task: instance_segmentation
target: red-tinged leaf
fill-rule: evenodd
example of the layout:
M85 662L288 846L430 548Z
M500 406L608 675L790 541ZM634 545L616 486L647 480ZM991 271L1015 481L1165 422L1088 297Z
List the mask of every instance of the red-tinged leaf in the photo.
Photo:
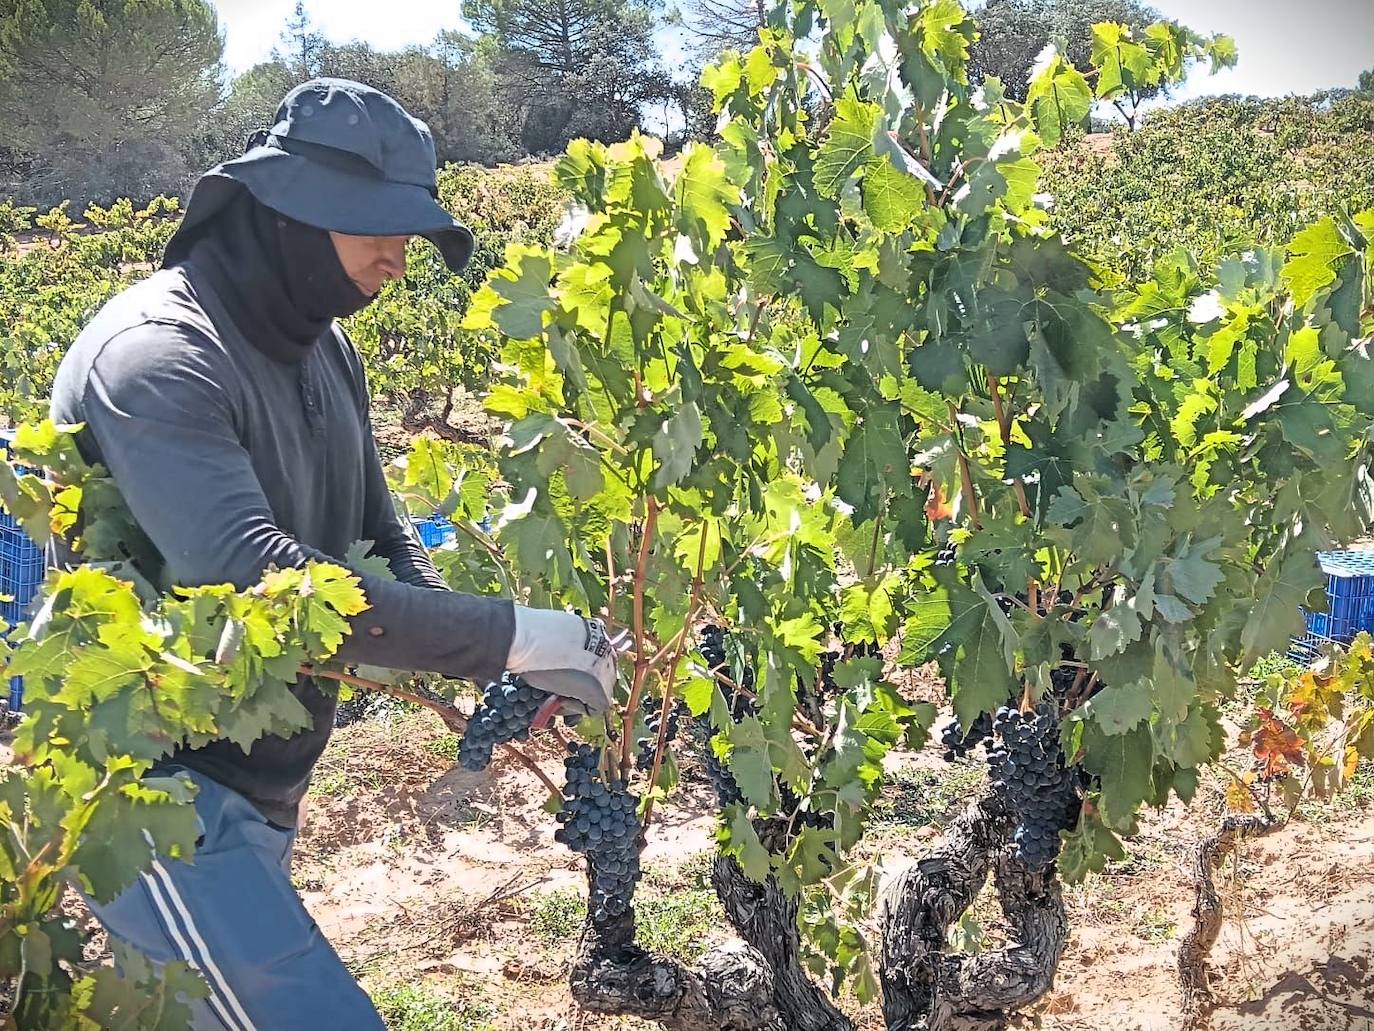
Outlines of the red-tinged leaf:
M932 481L925 508L926 517L933 523L952 519L954 515L954 510L940 483Z
M1251 747L1257 761L1258 771L1263 779L1269 781L1279 779L1287 775L1292 767L1300 767L1306 764L1304 745L1299 736L1269 709L1262 707L1257 710L1260 724L1251 736Z

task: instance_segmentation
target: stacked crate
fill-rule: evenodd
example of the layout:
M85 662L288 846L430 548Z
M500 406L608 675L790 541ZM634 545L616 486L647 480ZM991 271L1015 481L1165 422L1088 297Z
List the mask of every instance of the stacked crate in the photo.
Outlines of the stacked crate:
M1305 612L1307 632L1293 639L1289 655L1295 661L1306 664L1312 661L1332 644L1347 644L1361 631L1374 632L1374 549L1319 552L1317 558L1327 578L1327 612Z
M30 539L16 519L0 506L0 618L4 625L4 632L29 618L29 610L43 583L47 571L44 551ZM7 695L0 693L0 709L13 713L21 710L23 697L23 682L21 677L12 677L9 682ZM12 431L0 430L0 446L8 450L12 440ZM24 466L15 466L15 471L21 475L39 475L38 471Z
M436 514L430 517L422 519L416 518L412 521L423 545L427 548L433 549L455 538L456 531L450 520Z

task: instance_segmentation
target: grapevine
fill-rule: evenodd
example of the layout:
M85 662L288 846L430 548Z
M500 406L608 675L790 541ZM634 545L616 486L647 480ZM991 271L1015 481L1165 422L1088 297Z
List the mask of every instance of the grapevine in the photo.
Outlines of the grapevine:
M775 10L751 54L726 54L704 76L721 132L666 167L656 139L573 143L555 165L554 184L574 208L558 248L517 243L438 342L450 376L473 375L502 434L495 455L428 438L414 446L395 482L407 505L452 517L458 536L437 558L452 586L597 615L631 640L623 684L605 718L578 721L559 803L559 840L586 858L591 906L569 980L582 1007L691 1029L852 1028L838 1000L880 1001L891 1028L1006 1018L1049 990L1069 931L1059 878L1081 879L1120 855L1143 807L1191 797L1220 750L1221 702L1234 695L1236 671L1301 629L1300 608L1320 580L1312 552L1366 530L1374 379L1369 354L1372 212L1319 219L1282 248L1246 249L1212 273L1181 255L1128 283L1105 277L1056 233L1037 187L1044 153L1126 86L1123 70L1169 82L1172 67L1233 50L1168 23L1104 49L1092 78L1047 49L1023 105L969 82L966 61L976 24L956 0L859 0L840 9L790 0ZM15 869L49 849L62 857L0 900L0 976L19 976L20 1026L50 1026L76 998L63 967L15 963L45 955L33 927L66 944L53 886L74 869L106 897L151 861L142 844L101 864L75 852L129 825L140 774L175 742L291 730L275 677L327 659L333 639L296 615L327 603L290 574L269 581L269 598L226 592L145 598L109 571L87 569L48 585L72 650L21 642L12 667L37 685L21 748L29 773L5 779L4 806L27 837L0 853ZM714 949L692 968L638 946L632 900L641 846L677 787L670 743L678 701L686 707L720 803L713 882L743 946ZM895 749L921 746L937 707L907 700L896 672L937 663L964 748L993 722L992 781L922 861L882 886L860 845ZM112 515L91 479L81 497L35 495L0 476L5 506L101 542ZM992 876L1019 944L972 956L952 947L947 931ZM265 619L285 656L250 650L237 677L208 662L207 615ZM495 689L464 755L480 764L497 738L522 734L530 701L515 685ZM112 635L142 649L110 708L81 674L83 657ZM155 842L170 854L190 853L194 826L176 784L154 783ZM72 439L54 427L30 428L23 458L51 468L71 465ZM162 687L152 735L101 736L154 683ZM400 346L377 312L372 357ZM52 783L62 789L62 817L43 822ZM89 793L113 769L114 802ZM461 371L467 344L482 372Z

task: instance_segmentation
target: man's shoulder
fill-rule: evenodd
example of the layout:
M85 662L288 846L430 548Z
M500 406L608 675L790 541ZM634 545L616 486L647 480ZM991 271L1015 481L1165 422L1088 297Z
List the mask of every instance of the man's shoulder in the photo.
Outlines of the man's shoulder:
M115 295L99 310L73 343L73 350L99 351L109 342L131 332L140 339L152 341L165 340L170 347L187 340L213 340L217 335L213 323L197 296L196 290L183 267L160 270Z
M161 270L109 299L72 343L59 368L53 391L54 415L77 414L93 369L123 377L168 374L191 367L208 372L220 364L214 326L196 296L195 290L182 267Z

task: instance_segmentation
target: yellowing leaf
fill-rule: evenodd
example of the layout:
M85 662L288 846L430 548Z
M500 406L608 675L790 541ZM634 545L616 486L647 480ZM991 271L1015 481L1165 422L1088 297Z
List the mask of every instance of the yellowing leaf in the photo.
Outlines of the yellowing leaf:
M1239 813L1252 813L1258 810L1250 786L1255 780L1253 772L1247 772L1241 780L1233 780L1228 783L1225 793L1225 804L1228 811Z

